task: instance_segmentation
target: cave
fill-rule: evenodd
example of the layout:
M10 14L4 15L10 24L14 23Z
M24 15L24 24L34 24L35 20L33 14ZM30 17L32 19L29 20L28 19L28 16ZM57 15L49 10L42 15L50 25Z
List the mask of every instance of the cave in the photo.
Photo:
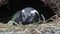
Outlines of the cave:
M0 6L0 22L6 23L12 18L13 14L20 10L21 10L26 7L32 7L38 11L40 15L43 14L46 20L53 16L54 15L56 14L51 10L53 9L50 9L47 5L45 6L44 2L43 2L40 0L9 0L7 4Z

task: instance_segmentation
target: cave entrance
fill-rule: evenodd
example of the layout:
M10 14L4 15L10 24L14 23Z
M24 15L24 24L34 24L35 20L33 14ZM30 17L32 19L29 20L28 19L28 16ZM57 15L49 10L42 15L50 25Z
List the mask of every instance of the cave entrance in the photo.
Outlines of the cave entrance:
M20 10L21 10L26 7L31 7L35 9L40 13L38 14L43 14L46 19L47 19L54 15L54 13L48 6L44 6L46 5L40 0L9 0L8 3L0 7L0 21L3 22L8 22L10 20L14 13L15 13Z

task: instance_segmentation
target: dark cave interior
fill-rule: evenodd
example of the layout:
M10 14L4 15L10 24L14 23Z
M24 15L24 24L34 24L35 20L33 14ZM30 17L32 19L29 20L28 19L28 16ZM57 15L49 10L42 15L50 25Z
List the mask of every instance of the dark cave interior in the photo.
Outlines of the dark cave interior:
M52 8L51 10L48 6L44 6L46 5L40 0L9 0L7 4L0 6L0 21L6 23L12 18L13 14L19 10L20 10L26 7L32 7L36 9L40 14L43 14L46 19L46 20L53 16L55 14L52 10Z

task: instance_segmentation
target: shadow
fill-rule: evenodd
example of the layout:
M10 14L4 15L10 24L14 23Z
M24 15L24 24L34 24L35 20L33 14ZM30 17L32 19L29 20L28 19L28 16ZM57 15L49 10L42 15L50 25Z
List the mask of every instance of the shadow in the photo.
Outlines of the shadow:
M9 0L7 4L1 6L0 9L0 21L3 22L7 23L12 17L14 13L20 10L21 10L26 7L31 7L35 9L39 12L40 16L42 13L46 19L46 20L55 14L54 13L52 10L52 8L51 10L48 6L44 6L46 5L40 0Z

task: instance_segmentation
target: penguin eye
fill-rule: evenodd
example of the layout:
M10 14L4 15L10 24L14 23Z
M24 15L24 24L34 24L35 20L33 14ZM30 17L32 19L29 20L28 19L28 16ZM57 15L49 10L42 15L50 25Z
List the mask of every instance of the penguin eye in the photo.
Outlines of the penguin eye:
M26 13L22 13L23 17L25 14Z
M32 14L31 12L30 16L34 15Z
M31 12L30 16L34 16L33 12L32 14Z
M22 10L22 16L26 15L25 14L25 10Z

